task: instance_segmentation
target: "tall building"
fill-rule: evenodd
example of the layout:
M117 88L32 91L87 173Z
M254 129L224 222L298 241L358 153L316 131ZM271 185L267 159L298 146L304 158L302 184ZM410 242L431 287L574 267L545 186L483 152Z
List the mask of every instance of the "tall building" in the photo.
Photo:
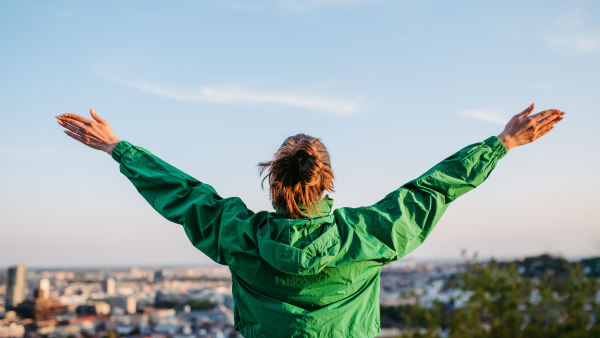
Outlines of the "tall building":
M116 291L115 280L112 278L108 278L102 282L102 288L105 293L110 296L112 296L116 295Z
M40 298L47 300L49 299L50 291L50 283L49 279L44 279L46 278L42 279L41 279L39 283L39 288Z
M164 270L156 270L154 273L154 281L159 282L164 280L165 275Z
M26 276L26 267L23 265L16 265L18 266L9 267L7 273L7 279L6 302L6 308L10 310L16 307L17 305L25 300Z

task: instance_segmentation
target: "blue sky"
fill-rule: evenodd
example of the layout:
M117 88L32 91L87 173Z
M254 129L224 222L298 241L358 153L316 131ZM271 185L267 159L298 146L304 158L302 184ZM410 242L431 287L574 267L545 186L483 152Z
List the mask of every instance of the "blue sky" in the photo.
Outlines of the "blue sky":
M223 197L239 196L255 211L271 208L267 192L260 189L256 163L270 158L286 136L302 132L321 138L329 148L336 176L335 207L370 205L462 147L500 133L506 121L534 101L538 110L556 108L567 112L567 117L555 130L534 144L512 150L481 187L455 201L424 245L413 253L416 260L458 258L461 248L479 252L482 256L513 257L550 251L572 257L600 255L600 223L597 211L599 151L600 3L595 1L460 1L273 0L269 1L88 2L70 1L7 1L0 3L0 164L2 169L0 203L0 267L22 262L30 266L63 266L203 264L209 260L189 244L180 226L165 221L143 201L108 155L84 147L63 134L53 116L63 113L88 114L90 105L111 124L119 137L145 148L202 181L211 184Z

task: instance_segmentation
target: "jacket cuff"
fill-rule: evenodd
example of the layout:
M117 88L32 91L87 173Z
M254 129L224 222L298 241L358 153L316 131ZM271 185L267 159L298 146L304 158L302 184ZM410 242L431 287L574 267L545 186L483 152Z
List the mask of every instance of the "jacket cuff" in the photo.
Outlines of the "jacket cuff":
M121 163L121 158L125 152L131 148L132 146L129 142L125 141L120 141L117 145L113 150L112 154L112 158L119 163Z
M487 139L483 142L486 144L491 148L498 157L498 159L499 159L506 155L508 151L507 150L502 141L496 136L492 136Z

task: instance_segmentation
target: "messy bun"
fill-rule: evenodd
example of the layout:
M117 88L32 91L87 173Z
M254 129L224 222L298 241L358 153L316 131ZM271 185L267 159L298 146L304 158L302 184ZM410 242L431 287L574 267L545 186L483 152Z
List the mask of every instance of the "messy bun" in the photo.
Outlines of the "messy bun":
M320 200L324 191L333 191L333 183L334 175L332 170L328 151L319 139L303 134L299 134L287 138L275 155L272 161L258 163L260 175L266 172L263 182L268 179L270 187L270 194L276 209L289 211L291 218L299 218L302 212L300 206L305 207L309 217L312 211L323 217L317 209L316 202Z

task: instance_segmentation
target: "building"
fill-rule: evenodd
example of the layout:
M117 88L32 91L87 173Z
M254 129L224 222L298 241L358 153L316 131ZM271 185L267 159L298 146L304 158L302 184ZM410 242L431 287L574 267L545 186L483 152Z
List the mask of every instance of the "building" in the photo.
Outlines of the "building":
M403 336L401 331L397 328L381 328L381 329L380 333L376 335L376 338L394 338Z
M0 325L0 338L4 338L23 337L25 330L24 326L14 323L10 323L12 324L4 324Z
M114 296L116 295L116 291L115 280L112 278L107 278L106 280L102 281L102 288L105 293L110 296Z
M24 301L26 296L25 292L26 284L26 267L23 265L16 265L18 266L9 267L7 273L6 305L7 310L10 310L14 308L19 304Z
M165 274L164 270L157 270L154 272L154 276L153 280L156 282L160 282L164 280L165 278Z
M96 302L95 305L96 314L99 315L109 315L110 313L110 306L108 303L104 302Z
M52 299L44 299L44 292L40 289L36 289L34 293L35 298L23 301L14 308L21 318L30 318L39 321L53 320L55 316L67 310L67 307L56 300Z
M118 308L119 308L131 314L135 313L137 310L137 302L134 296L122 296L120 297L114 297L106 299L106 301L110 306L112 312Z
M132 267L130 270L130 277L133 279L140 279L142 276L141 270L140 269L136 267Z
M49 279L44 279L41 279L39 283L40 297L46 300L49 299L50 293L50 283Z
M80 305L77 307L75 311L78 316L81 317L91 316L106 315L110 314L110 305L105 302L100 302L88 301L86 304Z

